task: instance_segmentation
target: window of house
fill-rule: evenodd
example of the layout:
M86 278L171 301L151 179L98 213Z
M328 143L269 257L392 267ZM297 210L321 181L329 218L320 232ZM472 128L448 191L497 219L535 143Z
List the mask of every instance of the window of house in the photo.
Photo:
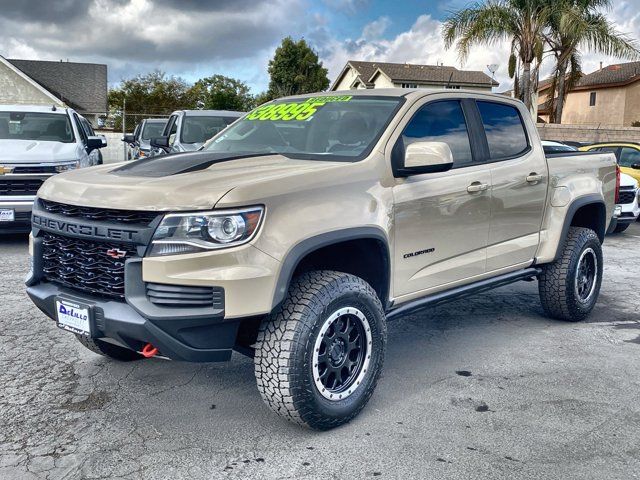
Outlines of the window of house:
M463 111L459 101L440 101L427 104L416 113L402 133L402 140L404 148L414 142L423 141L443 142L448 144L453 154L454 166L464 166L472 163L472 156L468 131Z
M634 148L626 147L622 147L620 154L619 163L620 167L630 167L635 164L640 164L640 151Z
M462 88L458 85L445 85L445 89L459 89Z
M590 92L589 105L590 106L595 106L596 104L596 92Z
M415 83L402 83L401 86L401 88L418 88L418 85Z
M528 147L528 142L525 128L520 115L516 107L504 104L492 102L484 102L478 101L477 104L482 120L489 148L490 158L493 160L515 157L523 153Z

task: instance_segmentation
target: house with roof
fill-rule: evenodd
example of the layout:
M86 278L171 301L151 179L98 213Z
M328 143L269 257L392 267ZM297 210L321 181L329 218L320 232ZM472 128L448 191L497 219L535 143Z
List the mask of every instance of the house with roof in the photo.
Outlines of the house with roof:
M582 76L568 93L563 110L561 124L595 124L625 126L631 126L635 122L640 122L640 62L630 62L602 67L594 72ZM539 84L538 114L544 121L548 121L551 105L551 81L543 80Z
M441 65L422 65L402 63L370 62L349 60L331 86L330 91L378 88L432 88L465 89L489 91L500 84L484 73L480 71L460 70L454 67Z
M0 104L17 104L50 105L73 108L85 117L96 126L98 117L106 115L107 111L107 66L103 64L98 64L56 61L45 61L10 59L0 56Z

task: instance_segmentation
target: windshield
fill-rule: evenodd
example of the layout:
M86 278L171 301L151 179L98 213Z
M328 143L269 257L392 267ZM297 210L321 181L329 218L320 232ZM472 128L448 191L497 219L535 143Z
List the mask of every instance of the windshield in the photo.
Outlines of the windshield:
M401 99L396 97L383 97L342 95L318 97L295 100L283 100L270 103L259 107L234 124L223 134L204 146L204 150L218 152L267 154L278 153L288 157L315 160L355 161L365 156L369 152L399 106Z
M233 117L213 116L185 116L182 121L182 131L181 142L186 143L202 143L221 132L226 126L234 122L237 119Z
M69 117L65 114L22 112L0 112L0 139L27 140L53 141L57 142L70 143L74 142L74 137Z
M149 122L145 122L143 130L141 134L141 140L150 140L151 138L158 137L162 136L163 131L166 124L166 122L155 122L151 123Z

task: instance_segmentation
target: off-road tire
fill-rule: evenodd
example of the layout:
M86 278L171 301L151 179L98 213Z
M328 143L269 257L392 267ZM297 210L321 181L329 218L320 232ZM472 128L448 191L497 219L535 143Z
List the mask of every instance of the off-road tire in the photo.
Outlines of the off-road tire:
M625 231L630 225L630 223L618 223L615 228L614 227L613 233L621 233Z
M549 317L560 320L575 322L584 320L591 312L597 301L602 279L603 268L602 251L600 241L596 233L591 229L579 227L570 227L563 249L559 257L552 263L543 266L542 273L539 277L539 293L543 309ZM589 298L582 302L576 292L576 284L578 280L578 263L582 254L588 249L592 249L597 259L595 286Z
M259 328L255 351L254 365L258 389L264 401L274 412L291 421L317 430L327 430L349 422L363 409L374 391L383 365L387 336L385 315L380 300L370 285L362 279L352 275L333 271L313 271L300 275L292 280L287 297L275 312L263 320ZM371 343L369 365L360 370L364 376L347 398L340 400L328 400L321 393L314 380L312 361L317 341L323 326L334 312L346 307L356 308L365 316L370 327Z
M144 358L144 357L135 351L105 342L98 339L94 339L81 335L76 335L76 337L80 343L88 349L97 354L111 358L116 360L125 362L138 360Z

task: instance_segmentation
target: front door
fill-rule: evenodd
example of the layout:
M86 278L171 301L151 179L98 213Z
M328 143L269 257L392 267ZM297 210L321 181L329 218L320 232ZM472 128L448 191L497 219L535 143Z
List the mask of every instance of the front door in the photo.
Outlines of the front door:
M427 103L417 111L404 129L399 140L403 147L415 141L435 141L447 143L452 150L455 167L448 172L416 175L397 179L393 188L395 227L394 231L395 253L394 297L409 295L432 289L436 290L443 289L448 285L463 280L469 280L485 272L486 254L490 217L491 173L487 165L474 165L474 156L467 126L468 122L461 102L456 100L444 100Z

